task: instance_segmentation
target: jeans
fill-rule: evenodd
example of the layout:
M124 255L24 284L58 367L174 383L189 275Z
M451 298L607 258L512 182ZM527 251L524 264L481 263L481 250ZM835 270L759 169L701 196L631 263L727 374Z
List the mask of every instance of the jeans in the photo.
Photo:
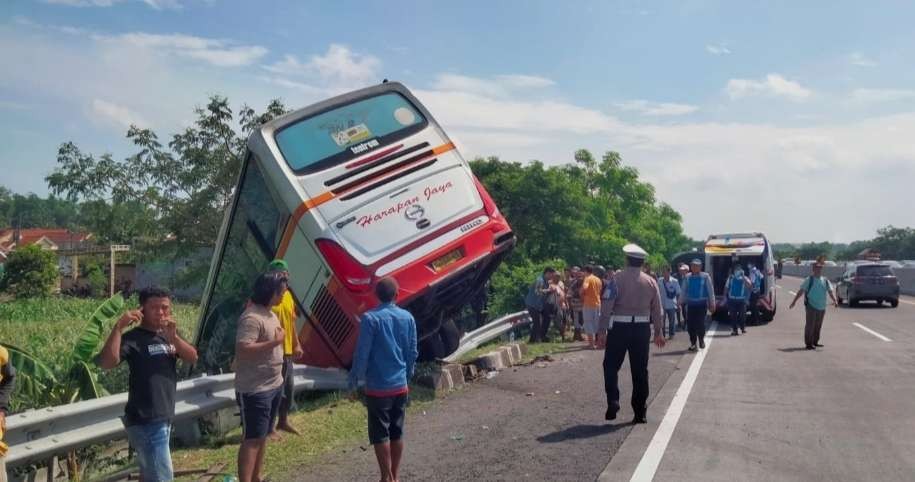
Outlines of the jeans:
M708 308L706 304L699 305L687 305L687 326L691 344L696 345L699 340L704 338L705 334L705 322Z
M732 325L732 332L736 333L738 329L745 330L747 313L747 302L744 300L733 299L728 301L729 318Z
M665 309L666 316L668 321L669 331L668 336L673 337L676 331L677 321L678 316L677 315L678 310L675 308Z
M126 427L129 442L136 452L140 473L143 478L144 482L164 482L173 480L173 471L169 445L171 424L168 420L140 425L132 425Z

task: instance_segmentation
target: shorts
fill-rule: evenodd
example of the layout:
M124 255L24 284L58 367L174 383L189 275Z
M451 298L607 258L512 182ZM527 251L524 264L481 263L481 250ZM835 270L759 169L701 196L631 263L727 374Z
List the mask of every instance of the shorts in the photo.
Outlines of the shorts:
M282 386L268 391L249 393L236 393L236 399L241 411L241 420L244 440L248 440L265 438L273 429L277 416L279 405L282 398Z
M598 333L600 320L600 307L585 307L582 309L583 319L583 328L586 333L590 335L594 335Z
M409 395L403 394L389 397L380 397L366 396L366 404L368 415L368 432L370 444L374 445L391 441L396 441L402 439L406 407Z

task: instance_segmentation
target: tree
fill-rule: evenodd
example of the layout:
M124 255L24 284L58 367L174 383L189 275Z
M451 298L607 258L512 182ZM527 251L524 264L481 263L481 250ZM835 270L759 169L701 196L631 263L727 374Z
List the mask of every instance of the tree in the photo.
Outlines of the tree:
M25 247L17 248L10 254L5 266L3 277L0 281L0 290L6 291L17 297L29 298L50 295L59 275L56 256L53 252L41 249L38 245L30 245Z
M108 153L97 156L84 153L72 142L63 142L58 151L58 166L46 179L53 193L63 195L70 201L82 200L91 214L83 220L88 223L110 206L98 227L116 225L115 229L103 236L113 241L128 242L127 237L143 240L156 249L171 248L174 253L183 254L194 248L212 246L218 234L224 211L228 208L244 154L246 137L260 125L288 111L279 100L272 101L261 115L246 105L239 111L236 124L227 99L219 96L212 96L205 108L195 108L196 118L194 125L175 135L165 147L153 130L130 126L126 136L138 149L137 153L118 162Z

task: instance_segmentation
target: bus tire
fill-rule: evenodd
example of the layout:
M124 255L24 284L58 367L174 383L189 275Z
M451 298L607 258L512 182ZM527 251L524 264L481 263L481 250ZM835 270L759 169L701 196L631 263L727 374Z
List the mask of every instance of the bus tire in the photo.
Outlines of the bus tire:
M437 332L419 342L419 355L418 357L419 361L433 361L444 358L446 356L444 346L440 334Z
M455 352L459 346L461 335L453 319L448 319L443 321L439 330L438 335L441 339L444 354L443 357Z

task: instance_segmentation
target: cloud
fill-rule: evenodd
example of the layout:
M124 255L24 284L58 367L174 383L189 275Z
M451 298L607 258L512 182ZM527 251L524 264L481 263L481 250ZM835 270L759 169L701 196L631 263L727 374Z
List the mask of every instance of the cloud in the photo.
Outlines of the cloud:
M553 86L555 82L548 78L537 76L514 74L499 75L492 78L475 77L451 73L438 74L432 86L435 90L470 93L494 97L506 96L520 90L542 88Z
M798 82L789 80L777 73L770 73L765 78L760 80L744 79L730 79L725 88L727 95L733 100L759 95L763 95L777 97L784 97L793 101L803 101L807 99L812 95L812 91L802 86Z
M514 75L500 75L495 78L504 85L521 88L542 88L555 85L554 81L545 77L526 75L512 74Z
M723 55L727 55L732 53L730 49L726 45L722 44L709 44L705 46L705 50L710 54L718 56Z
M874 67L878 65L878 62L874 60L869 58L858 52L854 52L849 55L848 59L849 63L856 66L865 67Z
M902 101L915 99L915 90L907 89L884 89L861 88L853 90L851 96L852 101L859 103L877 103Z
M263 67L268 71L281 75L307 78L312 77L318 77L325 82L335 82L350 86L359 87L380 82L380 76L381 60L371 55L360 54L354 53L348 46L337 44L331 44L324 55L312 55L307 62L301 62L296 56L289 54L285 55L283 60Z
M149 127L149 122L125 106L97 98L92 100L91 110L96 120L116 125L120 127L127 128L133 125L140 127Z
M74 7L111 7L118 3L121 3L125 0L41 0L45 3ZM170 9L181 9L182 5L179 0L138 0L150 7L157 10Z
M96 40L126 44L159 52L203 61L215 66L224 67L237 67L251 64L268 53L266 48L259 46L236 46L225 40L207 38L181 34L153 34L142 32L133 32L114 36L93 35Z
M666 116L677 116L689 114L697 111L698 107L693 105L676 103L655 102L644 100L631 100L614 104L619 109L625 111L633 111L645 116L655 116L659 117Z

